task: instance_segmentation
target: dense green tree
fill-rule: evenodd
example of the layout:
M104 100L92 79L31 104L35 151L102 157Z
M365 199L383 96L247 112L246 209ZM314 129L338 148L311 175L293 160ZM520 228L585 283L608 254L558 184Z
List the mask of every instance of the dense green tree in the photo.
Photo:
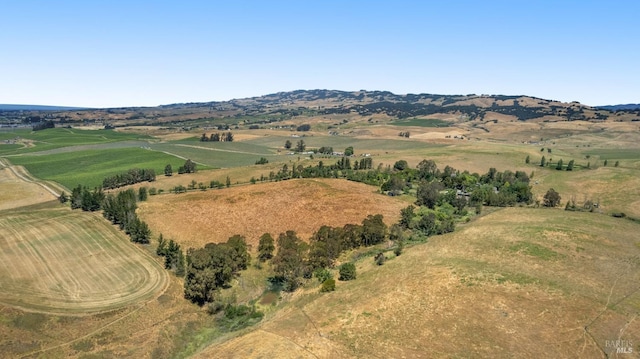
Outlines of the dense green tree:
M422 181L418 187L416 195L417 199L416 204L420 206L425 206L429 208L434 208L437 203L439 195L439 191L443 189L442 185L438 182L430 182Z
M258 253L258 259L263 262L272 258L273 257L273 253L275 249L274 240L270 233L265 233L259 238Z
M436 163L432 160L427 160L425 159L420 162L417 167L418 171L418 178L423 180L430 181L436 176L438 172Z
M302 274L303 266L304 243L299 239L294 231L288 231L280 234L277 241L277 254L273 257L272 262L275 274L284 280L285 284L285 290L292 291L296 289L300 284L299 280Z
M530 157L528 154L525 159L525 163L528 164L530 163Z
M354 148L351 146L350 146L345 149L344 154L346 156L353 156L354 154Z
M603 163L603 167L604 165L606 167L608 163L608 160L605 159Z
M300 139L297 143L296 148L296 152L304 152L306 148L306 146L304 140Z
M194 162L189 159L188 158L185 162L185 164L178 169L179 174L188 173L195 173L196 171L196 166L195 162Z
M343 264L339 267L339 279L340 281L344 281L355 280L356 278L356 267L354 263L348 262Z
M344 250L356 248L362 244L362 226L355 224L346 224L340 232L340 238L341 248Z
M561 159L557 162L556 169L557 170L562 170L563 168L563 160Z
M284 145L285 149L290 149L292 148L292 144L290 140L286 140Z
M64 204L64 203L68 202L69 198L68 197L64 191L62 191L58 198L59 202Z
M400 210L402 211L400 213L401 217L399 223L400 226L405 229L409 229L412 221L415 216L415 207L416 206L410 205Z
M544 167L546 164L546 160L545 156L542 156L540 164L541 167Z
M138 190L138 201L146 201L148 197L148 191L147 187L140 187Z
M171 164L167 164L164 169L164 172L165 176L172 176L173 171L172 168Z
M228 189L231 185L231 181L229 176L226 177L226 182L225 184Z
M228 239L227 244L232 250L231 253L231 260L233 264L233 268L234 272L236 271L243 270L247 268L250 262L250 256L247 245L245 237L240 235L234 235Z
M313 269L331 267L340 254L341 250L340 231L328 226L322 225L313 235L310 240L310 249L308 262Z
M383 217L380 213L375 215L370 215L362 221L362 243L366 246L374 245L381 243L385 240L387 233L387 227L383 220Z
M403 160L399 160L394 163L393 169L397 171L402 171L408 168L408 164L407 161Z
M614 165L614 167L618 167L619 165L619 161L616 161Z
M572 171L574 166L574 161L573 159L569 161L567 166L566 171Z
M544 206L549 207L555 207L560 203L561 199L561 195L557 192L552 188L551 187L546 193L543 198L544 202L543 201Z
M160 234L158 238L158 245L156 249L156 254L159 256L165 256L167 247L167 243L162 234Z

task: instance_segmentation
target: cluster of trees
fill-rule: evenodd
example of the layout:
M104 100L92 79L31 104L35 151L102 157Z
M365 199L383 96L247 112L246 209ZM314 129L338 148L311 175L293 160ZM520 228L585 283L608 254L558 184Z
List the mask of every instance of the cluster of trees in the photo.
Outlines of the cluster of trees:
M33 125L32 128L33 131L37 131L51 128L55 128L55 124L54 121L50 120L46 120L41 122L40 122Z
M164 262L165 269L173 271L176 275L181 277L185 275L185 258L179 244L170 239L167 243L162 234L159 235L158 241L158 245L156 249L156 254L165 258L165 264Z
M126 234L130 236L131 240L136 243L148 244L151 236L151 232L147 224L143 221L139 219L135 211L137 207L136 199L146 198L146 188L141 188L136 196L134 189L128 189L117 193L116 195L112 194L108 194L102 202L103 216L114 224L118 225L120 229L125 231Z
M81 209L84 211L91 211L91 212L99 210L104 199L105 195L101 188L95 188L92 190L85 186L79 185L73 189L69 199L70 203L71 209ZM67 202L62 199L61 197L61 202Z
M84 211L94 211L103 210L103 216L115 224L128 235L133 242L146 244L149 243L151 232L147 224L138 218L135 212L137 207L136 200L146 200L148 192L146 187L139 188L137 195L133 188L115 194L105 194L100 187L91 191L86 187L79 185L73 189L69 199L63 191L59 199L63 204L69 200L72 209L81 209Z
M213 243L209 243L202 248L195 249L191 248L187 251L186 259L187 265L184 284L184 294L185 298L200 305L213 302L219 299L220 291L223 288L228 288L233 277L242 270L246 269L250 262L250 257L244 236L235 235L229 238L227 242L218 244Z
M195 162L194 162L189 159L187 159L184 165L179 167L178 172L179 174L190 173L195 173L196 171L196 166ZM166 173L166 168L165 170L165 175Z
M269 161L264 157L262 157L254 163L257 165L260 165L269 163Z
M129 185L146 181L150 182L155 181L156 177L155 171L152 169L141 169L133 168L135 169L130 169L125 173L119 174L112 176L104 178L102 186L105 189L113 189Z
M311 128L312 127L308 124L302 124L296 128L296 132L297 131L305 132L310 130Z
M201 142L232 142L234 139L234 135L229 131L230 132L217 133L213 133L209 136L208 137L206 133L203 133L200 139Z
M345 178L356 181L363 182L357 179L366 177L364 176L355 174L357 170L367 170L372 168L372 159L368 157L359 161L355 160L352 165L351 159L347 157L342 157L334 165L325 166L322 160L315 166L310 165L306 167L301 165L289 167L287 163L277 172L270 172L269 177L261 176L260 181L266 180L275 181L285 180L293 178Z
M410 136L410 132L408 131L402 131L404 132L400 132L399 135L401 137L409 138Z
M288 291L293 291L301 284L302 278L311 278L316 272L316 278L323 269L334 267L336 260L343 251L364 246L371 246L381 243L386 240L388 233L388 227L383 221L383 215L370 215L363 220L361 225L348 224L343 227L337 227L323 226L312 235L308 244L301 240L294 231L288 231L280 234L277 240L277 253L271 259L276 278L283 283L283 288ZM261 239L261 244L259 248L259 258L264 261L273 255L273 240L270 235L266 234ZM341 280L355 279L355 267L351 268L347 266ZM323 282L329 278L323 278Z
M426 206L432 209L439 203L447 202L459 210L469 204L482 204L496 206L510 206L519 203L531 203L533 198L529 176L523 171L514 172L507 170L500 172L493 168L483 175L466 171L462 172L447 165L443 170L439 169L434 161L425 159L419 163L415 169L410 168L406 161L401 160L396 162L393 167L385 170L379 169L377 179L382 179L381 190L393 195L408 191L417 187L417 204Z

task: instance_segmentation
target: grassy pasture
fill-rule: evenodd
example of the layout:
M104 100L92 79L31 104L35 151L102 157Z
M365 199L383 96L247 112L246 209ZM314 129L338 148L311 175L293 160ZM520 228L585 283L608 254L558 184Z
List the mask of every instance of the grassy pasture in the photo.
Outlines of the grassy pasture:
M1 213L0 220L0 238L4 239L0 246L0 302L30 310L58 313L82 313L108 310L151 298L167 286L167 274L160 265L129 242L126 236L98 215L58 208L32 210L24 209Z
M58 182L70 189L80 184L92 187L101 185L103 178L127 171L132 168L153 168L157 175L163 175L166 164L171 164L175 172L186 160L165 153L139 148L116 148L118 149L70 152L46 155L16 156L11 158L11 162L25 167L35 176L44 179Z
M254 331L206 349L198 357L239 355L246 358L268 357L286 352L292 357L465 357L471 354L481 357L567 357L600 358L607 340L631 340L635 346L640 337L640 325L635 318L640 308L639 296L640 264L636 259L640 253L639 241L635 235L640 226L629 221L588 213L564 213L559 210L510 208L493 212L448 235L432 237L428 243L410 247L399 257L393 257L382 266L376 266L370 256L357 262L358 278L354 281L337 283L336 292L321 294L315 285L292 297L291 303ZM611 235L612 228L617 228L621 234Z
M84 130L59 128L37 131L33 131L24 129L4 131L0 131L0 141L9 140L19 137L20 141L23 145L18 149L14 145L10 147L0 146L0 155L8 155L37 152L64 147L94 144L101 144L125 141L148 140L152 138L144 135L126 133L110 130Z
M438 119L422 118L412 118L410 119L398 120L390 122L389 124L395 126L402 126L423 127L448 127L451 125L449 122Z

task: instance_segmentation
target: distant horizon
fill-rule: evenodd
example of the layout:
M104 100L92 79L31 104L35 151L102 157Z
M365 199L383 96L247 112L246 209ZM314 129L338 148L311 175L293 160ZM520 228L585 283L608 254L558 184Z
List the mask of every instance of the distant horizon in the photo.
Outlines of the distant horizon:
M57 106L92 108L151 107L174 103L223 101L253 97L289 89L339 88L349 92L364 88L381 89L399 94L427 92L441 94L457 93L518 94L566 102L576 101L591 106L640 102L640 48L632 46L640 36L640 27L635 25L640 2L624 0L615 2L540 1L515 3L502 0L437 2L398 0L299 2L281 0L220 2L189 0L178 3L137 0L125 2L93 2L67 0L53 3L11 2L3 4L3 20L0 24L0 41L7 53L0 58L0 102L18 104L53 104Z
M207 103L214 102L222 102L268 96L280 93L286 93L298 91L312 91L321 90L347 92L357 92L361 91L370 92L390 92L396 95L402 96L410 94L418 95L423 94L450 96L467 96L471 95L480 96L521 96L534 98L538 98L551 101L557 101L565 103L570 103L576 101L564 101L556 99L530 95L526 94L490 94L486 93L474 94L473 93L465 94L457 93L451 94L428 92L397 93L392 91L384 90L368 90L364 89L356 90L324 89L316 88L318 89L300 89L285 91L279 91L267 93L258 96L238 97L225 100L215 100L176 102L172 102L153 105L112 106L106 107L68 106L68 105L34 104L22 103L24 104L12 103L0 103L0 110L7 106L24 107L34 107L51 108L63 110L95 110L106 109L156 107L180 104ZM637 103L611 103L603 105L594 105L577 101L584 106L597 107L634 105L640 105L640 101ZM39 109L29 109L35 111ZM47 109L42 109L42 111L47 111Z

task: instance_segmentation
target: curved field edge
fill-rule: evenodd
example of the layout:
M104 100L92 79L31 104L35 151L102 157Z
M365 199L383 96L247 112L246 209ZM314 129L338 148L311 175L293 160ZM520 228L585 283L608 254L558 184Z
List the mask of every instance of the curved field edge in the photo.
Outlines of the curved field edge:
M126 237L98 215L72 211L61 208L7 213L0 218L0 303L20 308L24 310L60 314L80 314L106 311L153 298L165 290L169 281L167 272L148 254L128 241Z

